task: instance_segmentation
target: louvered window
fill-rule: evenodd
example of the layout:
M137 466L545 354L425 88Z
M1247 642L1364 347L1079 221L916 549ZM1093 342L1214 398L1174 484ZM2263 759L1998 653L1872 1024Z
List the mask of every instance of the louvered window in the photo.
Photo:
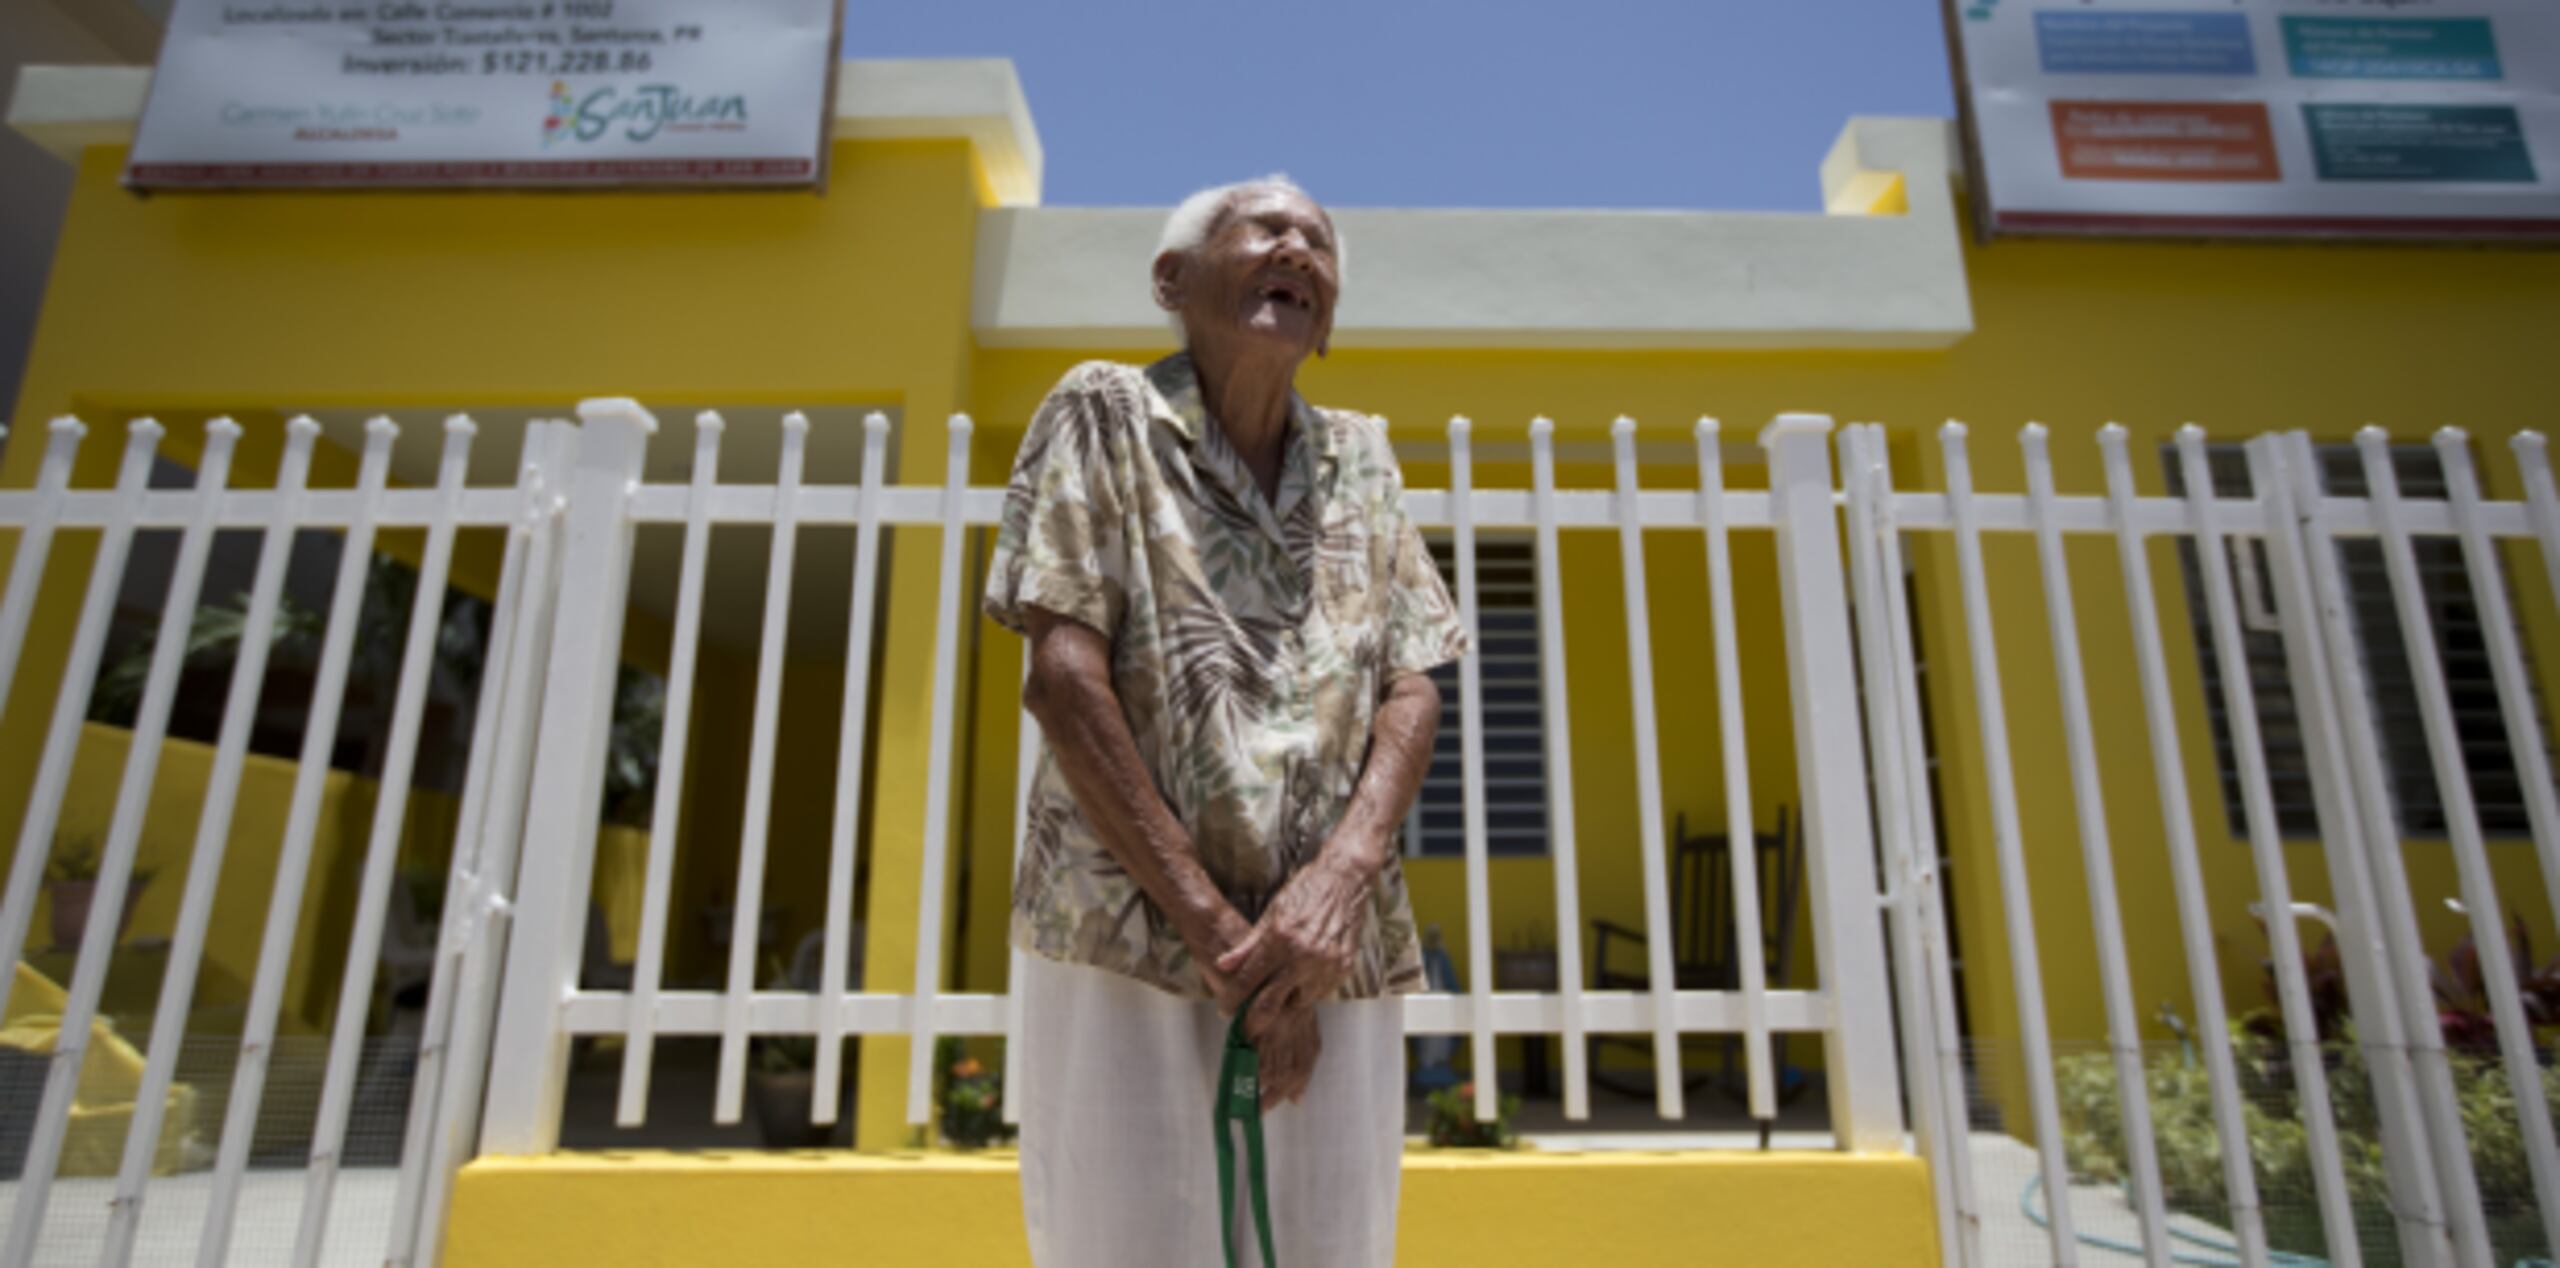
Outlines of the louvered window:
M2421 587L2446 676L2450 701L2483 831L2488 836L2523 837L2530 827L2459 542L2452 537L2427 535L2411 540ZM2381 546L2371 538L2350 538L2337 546L2400 832L2408 837L2443 837L2448 830ZM2234 539L2230 545L2246 662L2266 747L2271 786L2282 833L2289 837L2317 837L2318 825L2300 723L2294 707L2263 546L2254 539ZM2235 837L2247 832L2218 664L2192 541L2181 539L2180 551L2228 819ZM2446 492L2438 457L2428 446L2407 445L2390 450L2403 498L2440 500ZM2316 449L2324 489L2335 496L2360 497L2368 493L2360 455L2354 445L2325 445ZM2252 492L2243 448L2224 444L2207 451L2217 497L2246 498ZM2164 451L2170 492L2183 497L2182 471L2174 449ZM2549 732L2539 698L2534 699L2537 723ZM2527 659L2527 681L2539 681Z
M1545 854L1548 835L1544 719L1534 546L1529 536L1478 535L1477 554L1488 852L1494 856ZM1462 856L1465 849L1461 700L1456 664L1433 671L1442 696L1442 712L1431 765L1406 828L1406 853L1421 856ZM1457 591L1454 544L1444 533L1425 536L1453 596Z

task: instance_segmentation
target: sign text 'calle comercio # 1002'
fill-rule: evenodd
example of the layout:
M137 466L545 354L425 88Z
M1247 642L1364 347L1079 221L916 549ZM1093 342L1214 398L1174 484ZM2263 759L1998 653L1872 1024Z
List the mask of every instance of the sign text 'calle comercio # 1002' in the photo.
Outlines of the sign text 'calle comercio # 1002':
M714 11L684 0L377 0L373 3L317 3L306 0L177 0L124 178L136 189L301 186L813 185L823 183L840 0L724 0Z

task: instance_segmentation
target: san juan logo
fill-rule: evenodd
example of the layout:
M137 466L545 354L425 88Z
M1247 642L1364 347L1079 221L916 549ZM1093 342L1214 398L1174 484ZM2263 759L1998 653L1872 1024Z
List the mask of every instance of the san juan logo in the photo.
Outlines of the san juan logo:
M601 85L574 99L564 82L554 80L543 124L543 144L595 142L606 138L644 144L663 133L742 132L748 128L748 106L745 94L690 96L673 84Z
M546 148L569 137L576 112L576 106L568 91L568 86L562 81L554 80L550 87L550 98L543 123L542 140Z

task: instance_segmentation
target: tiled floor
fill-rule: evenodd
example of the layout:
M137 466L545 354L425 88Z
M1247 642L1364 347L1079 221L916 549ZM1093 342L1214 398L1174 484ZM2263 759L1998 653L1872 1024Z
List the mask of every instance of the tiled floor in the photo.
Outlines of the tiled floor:
M331 1205L330 1230L321 1262L327 1268L381 1268L391 1223L395 1173L391 1168L352 1168L339 1175ZM303 1204L303 1170L252 1170L244 1176L229 1263L245 1267L289 1264ZM133 1262L142 1268L194 1265L211 1184L210 1172L201 1171L152 1180L147 1192ZM54 1183L42 1238L38 1242L32 1268L94 1268L102 1245L114 1183L110 1177L69 1177ZM0 1225L15 1203L17 1183L0 1183Z

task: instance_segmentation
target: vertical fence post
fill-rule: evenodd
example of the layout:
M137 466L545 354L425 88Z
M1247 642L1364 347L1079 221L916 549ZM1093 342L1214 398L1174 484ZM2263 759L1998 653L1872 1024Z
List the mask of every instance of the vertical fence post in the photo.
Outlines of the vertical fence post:
M910 1003L907 1123L910 1127L928 1124L934 1071L945 920L951 780L956 727L958 659L964 634L961 622L970 600L963 587L968 531L963 511L967 491L973 421L964 413L950 417L941 513L934 661L914 987Z
M1763 431L1759 441L1767 453L1798 773L1806 838L1806 868L1820 981L1831 1006L1824 1051L1834 1129L1844 1150L1900 1150L1903 1132L1865 769L1857 684L1834 668L1852 663L1847 594L1829 453L1830 418L1812 414L1782 414Z
M715 1124L735 1124L742 1117L765 884L772 805L771 789L778 757L778 722L787 656L787 637L808 422L796 411L782 419L780 452L774 496L747 765L745 808L740 834L725 989L720 999L722 1017L713 1114Z
M832 1124L837 1118L845 1041L843 1000L849 964L852 915L871 685L871 649L877 601L882 501L890 425L885 413L873 412L865 416L858 516L838 750L837 784L830 838L830 864L821 969L812 1124Z
M616 1117L617 1127L640 1127L645 1119L656 1037L656 1007L663 979L674 858L687 758L710 534L709 504L717 492L719 451L726 423L714 410L699 411L680 556L678 590L653 795L642 915L634 966Z
M1450 421L1450 504L1461 617L1469 651L1460 663L1461 770L1471 1038L1471 1070L1476 1116L1488 1122L1497 1116L1495 1033L1492 1023L1493 977L1483 733L1482 655L1483 637L1479 615L1476 541L1470 420L1461 416Z
M1542 701L1546 720L1544 747L1550 795L1548 814L1558 931L1578 931L1581 923L1573 791L1572 728L1566 677L1569 660L1565 642L1552 421L1541 416L1530 423L1537 599L1540 624ZM1578 933L1557 938L1566 1119L1583 1122L1589 1118L1589 1072L1580 939Z
M582 400L579 457L570 475L558 593L515 899L491 1062L507 1076L489 1080L481 1143L484 1154L545 1153L556 1145L566 1075L567 1038L561 1008L579 968L592 859L599 821L602 769L618 665L633 532L627 506L655 420L628 397Z
M2360 812L2348 706L2363 707L2363 679L2341 677L2321 610L2336 594L2322 595L2322 562L2335 582L2335 542L2309 533L2301 518L2317 505L2299 503L2290 471L2294 461L2280 436L2264 434L2246 446L2251 485L2259 506L2286 664L2338 919L2336 932L2350 1010L2367 1063L2396 1232L2407 1263L2487 1265L2488 1243L2455 1227L2466 1191L2478 1206L2466 1150L2437 1151L2443 1168L2428 1159L2436 1123L2457 1112L2424 968L2396 960L2391 944L2416 935L2406 875L2369 866L2368 821ZM2190 426L2178 435L2192 519L2241 774L2276 981L2331 1259L2361 1261L2326 1076L2299 946L2248 668L2241 655L2221 537L2202 508L2213 487L2200 433Z
M1627 654L1637 770L1640 868L1644 887L1645 929L1657 1110L1662 1118L1675 1121L1685 1116L1670 908L1671 884L1667 865L1648 600L1647 573L1643 558L1639 482L1632 418L1620 417L1611 428L1627 634Z
M1861 488L1869 497L1883 652L1889 690L1883 715L1895 724L1894 759L1898 765L1902 838L1907 842L1906 863L1907 912L1917 929L1919 952L1911 967L1926 995L1928 1024L1919 1031L1935 1043L1936 1087L1915 1094L1933 1104L1942 1124L1931 1160L1932 1172L1943 1172L1952 1205L1940 1208L1953 1223L1954 1250L1943 1256L1949 1268L1973 1268L1985 1262L1981 1246L1982 1218L1972 1159L1970 1109L1953 974L1951 927L1944 900L1929 753L1923 730L1917 646L1905 586L1906 574L1888 444L1882 424L1868 423L1855 476L1844 453L1842 483L1850 489L1853 516ZM1890 820L1883 835L1889 846L1895 835ZM1913 1043L1913 1030L1905 1029L1905 1045Z
M520 518L511 530L489 646L490 666L503 666L503 675L493 687L484 674L481 708L495 710L483 803L459 825L438 953L452 963L448 1026L429 1025L429 1042L440 1044L441 1083L432 1092L431 1130L419 1176L412 1225L397 1225L385 1268L438 1264L455 1172L477 1149L498 1004L496 996L512 922L514 881L522 848L534 742L539 726L561 571L562 514L582 431L560 419L529 424L518 488ZM429 1018L437 1015L437 997L430 986ZM427 1070L427 1049L421 1045L421 1078Z
M1936 1032L1933 962L1924 943L1921 916L1927 885L1921 857L1935 858L1935 837L1913 832L1911 765L1900 747L1906 730L1901 713L1902 666L1895 664L1886 589L1902 585L1898 565L1888 571L1884 557L1882 438L1871 425L1851 424L1839 434L1840 481L1847 493L1846 520L1867 724L1887 887L1892 899L1887 908L1908 1106L1917 1149L1928 1161L1937 1214L1941 1262L1949 1268L1968 1268L1979 1258L1967 1255L1962 1234L1973 1222L1971 1206L1956 1184L1969 1168L1964 1151L1965 1103L1961 1095L1949 1096L1938 1060L1943 1040Z
M475 704L467 762L437 939L398 1170L384 1268L435 1262L437 1227L445 1169L476 1129L477 1067L471 1064L489 1017L487 929L506 886L484 886L482 877L512 871L512 846L505 851L506 869L492 868L488 854L492 836L513 836L486 830L494 805L511 804L496 756L514 730L530 724L526 709L510 689L523 687L517 668L533 664L531 649L540 644L545 621L527 608L548 598L548 585L527 578L547 574L547 528L538 527L544 520L543 458L557 424L533 420L523 430L517 480L515 522L507 527Z

